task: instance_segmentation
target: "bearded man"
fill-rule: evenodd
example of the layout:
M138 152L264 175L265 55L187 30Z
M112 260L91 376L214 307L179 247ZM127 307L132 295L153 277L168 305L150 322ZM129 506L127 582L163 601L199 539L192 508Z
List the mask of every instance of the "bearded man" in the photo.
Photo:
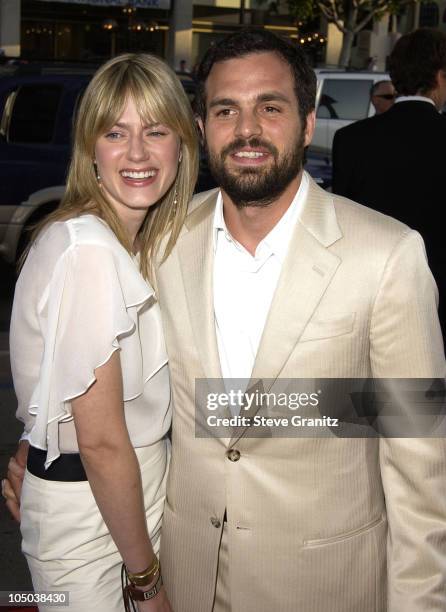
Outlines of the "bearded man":
M444 440L370 437L340 438L328 431L306 437L274 436L274 428L249 427L260 408L232 405L224 409L240 425L214 434L206 426L206 393L203 388L227 390L233 378L246 381L245 389L278 390L289 378L443 378L445 363L436 308L436 292L420 236L402 223L320 189L302 169L305 148L310 142L314 128L315 76L299 48L264 30L247 29L232 35L210 49L199 67L198 113L211 169L221 188L196 196L173 254L158 268L158 292L164 323L174 397L172 459L162 532L161 561L165 583L175 612L439 612L446 608L446 453Z

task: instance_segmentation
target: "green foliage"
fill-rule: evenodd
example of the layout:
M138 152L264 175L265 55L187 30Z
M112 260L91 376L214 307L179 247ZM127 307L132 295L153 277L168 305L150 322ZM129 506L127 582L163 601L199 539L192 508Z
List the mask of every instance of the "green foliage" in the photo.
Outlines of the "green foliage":
M289 12L296 20L300 20L304 21L312 18L321 13L316 0L287 0L288 8Z
M367 17L380 19L385 13L397 14L401 13L407 5L417 1L422 2L428 0L287 0L288 8L290 13L295 19L304 21L308 19L316 17L322 13L329 21L335 23L340 20L347 21L348 17L356 12L358 22L368 21Z

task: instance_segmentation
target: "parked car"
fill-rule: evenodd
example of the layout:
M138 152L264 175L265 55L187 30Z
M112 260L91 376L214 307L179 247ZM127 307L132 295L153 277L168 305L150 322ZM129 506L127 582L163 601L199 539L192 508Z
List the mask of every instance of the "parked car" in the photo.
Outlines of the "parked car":
M0 255L12 264L25 245L27 238L26 228L33 225L57 206L63 194L67 166L69 162L72 118L79 100L93 73L94 69L60 73L53 71L47 72L44 68L31 70L28 66L25 71L17 70L14 75L1 77L0 83L0 181L2 186L0 198Z
M333 139L336 130L355 121L374 115L374 108L370 100L370 91L373 84L378 81L389 80L388 74L383 72L360 72L317 70L316 127L310 150L312 154L328 156L330 159Z

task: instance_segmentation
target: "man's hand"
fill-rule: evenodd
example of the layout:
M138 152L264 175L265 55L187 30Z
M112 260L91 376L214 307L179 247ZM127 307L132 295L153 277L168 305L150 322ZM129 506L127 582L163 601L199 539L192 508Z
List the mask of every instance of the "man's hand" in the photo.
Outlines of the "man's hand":
M2 494L6 500L6 506L15 520L20 521L20 499L22 486L26 465L29 447L29 443L23 440L19 444L15 457L11 457L8 465L7 478L2 481Z

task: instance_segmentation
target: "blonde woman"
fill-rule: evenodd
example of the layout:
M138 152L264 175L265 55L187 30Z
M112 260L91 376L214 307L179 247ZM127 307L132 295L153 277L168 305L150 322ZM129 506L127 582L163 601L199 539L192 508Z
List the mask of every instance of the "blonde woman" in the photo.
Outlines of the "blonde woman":
M11 327L11 356L14 384L18 400L18 417L23 420L30 447L20 506L23 546L36 591L69 591L69 612L123 612L120 575L123 560L130 580L130 593L140 611L171 611L157 559L169 455L168 432L171 420L169 377L158 304L149 281L152 257L166 235L161 256L168 256L180 231L197 174L196 136L188 99L175 75L162 61L152 56L128 54L115 58L99 69L82 98L76 120L73 153L63 203L37 231L16 287Z

